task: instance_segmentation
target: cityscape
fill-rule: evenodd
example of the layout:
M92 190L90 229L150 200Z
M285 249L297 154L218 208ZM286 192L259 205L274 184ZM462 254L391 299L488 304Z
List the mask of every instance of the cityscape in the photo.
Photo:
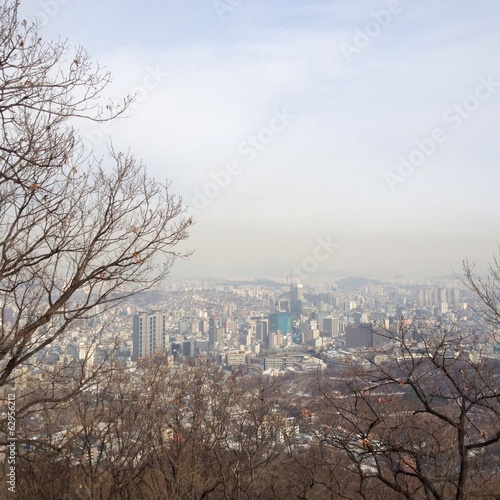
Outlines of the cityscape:
M359 278L341 280L340 287L331 282L330 287L320 287L262 281L253 283L199 281L198 285L187 283L179 286L179 290L166 292L163 300L152 304L144 310L136 307L127 309L128 316L133 315L132 333L126 343L131 360L138 362L159 354L168 354L168 363L178 363L199 357L211 357L218 363L229 368L244 368L244 372L293 369L295 360L299 371L319 369L355 352L358 357L370 356L390 341L387 332L396 330L401 319L426 319L432 322L451 325L459 322L465 327L474 326L483 341L475 344L473 351L493 354L498 347L494 342L486 325L481 325L474 309L473 297L464 285L453 279L433 285L383 284Z
M500 241L498 209L500 108L498 60L500 4L492 0L418 0L258 0L162 1L5 0L0 3L0 500L500 500Z
M362 362L389 351L400 329L415 322L425 322L431 325L456 326L475 333L466 348L471 358L487 357L500 360L500 338L477 312L477 299L461 280L451 278L433 283L417 284L412 280L390 284L352 276L335 283L318 285L290 284L261 279L245 282L202 279L168 285L168 290L145 292L110 313L98 314L76 328L62 343L55 343L40 355L40 369L25 372L25 376L38 377L45 370L58 370L85 361L91 365L107 360L112 345L113 360L131 373L141 373L141 367L151 362L176 367L208 360L241 376L256 374L278 375L290 371L301 373L320 371L332 366L342 366L346 359L355 359ZM96 332L102 329L102 336L96 343Z
M152 405L163 444L172 461L181 450L199 454L198 445L210 446L211 451L240 450L230 461L242 453L256 453L262 461L252 473L272 467L282 476L292 462L301 470L310 455L315 457L321 443L328 443L332 450L321 453L321 466L313 476L307 493L313 498L327 498L347 494L356 496L356 476L333 458L332 449L341 452L340 458L360 465L362 478L378 477L380 464L395 458L383 448L395 438L385 434L388 421L401 433L399 420L416 404L408 399L413 390L431 396L431 413L444 411L451 418L448 405L458 397L441 387L440 370L481 370L485 381L496 384L500 362L500 333L481 312L480 302L469 282L453 277L436 280L403 279L392 283L350 276L334 282L303 283L292 276L281 281L260 278L246 281L207 279L180 281L135 296L109 311L98 311L68 330L68 334L34 356L30 364L21 369L6 390L29 396L34 386L43 391L53 390L56 380L81 378L82 402L94 415L97 408L112 410L117 402L131 411L137 404ZM58 423L52 423L52 444L68 448L64 459L83 470L104 471L124 453L138 453L145 445L139 428L133 431L131 442L123 443L111 431L115 424L108 417L87 427L75 424L72 403L59 413ZM497 443L497 402L467 416L468 421L480 436L478 447L487 442ZM495 488L500 461L495 445L470 458L470 468L482 470L486 460L491 475L487 488ZM350 399L355 394L368 404L374 414L368 423L352 425ZM242 490L234 493L235 497L259 495L271 488L266 474L256 484L241 470ZM42 437L38 432L48 424L44 418L33 414L25 424L34 443ZM324 472L333 466L344 479L324 490ZM90 494L113 493L114 482L89 488ZM419 378L415 388L410 380L424 365L432 372L429 379ZM224 473L227 463L215 469L200 458L210 476ZM297 492L287 483L278 488L279 499ZM204 423L197 431L190 422L198 411ZM424 448L414 455L427 464L430 451ZM454 459L444 447L433 459ZM33 445L21 445L22 455L28 458L33 452ZM256 412L261 422L239 426ZM365 375L370 385L361 389L350 378L364 380ZM404 417L404 426L415 425L411 417ZM193 488L192 477L179 489ZM376 497L387 494L377 488L373 491ZM169 480L164 487L173 495L172 485ZM383 375L384 384L372 384ZM404 474L407 465L392 474ZM456 389L464 396L469 388ZM404 453L396 460L410 460ZM473 391L485 391L479 383ZM74 419L69 429L65 419ZM388 415L387 405L396 409ZM485 492L486 482L478 491Z

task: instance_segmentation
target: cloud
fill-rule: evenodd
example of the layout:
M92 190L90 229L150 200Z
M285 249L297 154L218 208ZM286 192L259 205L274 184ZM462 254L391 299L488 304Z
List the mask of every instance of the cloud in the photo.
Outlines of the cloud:
M242 161L242 170L200 216L192 240L200 263L274 259L295 260L308 253L308 243L327 233L336 234L341 248L335 265L386 270L398 262L402 270L410 258L435 262L428 267L436 270L435 253L441 263L468 255L489 257L498 225L498 203L495 188L499 183L500 91L494 95L456 131L449 131L448 140L393 194L382 176L389 169L397 169L400 156L408 155L416 144L443 123L443 113L472 94L480 76L496 75L500 4L494 1L472 2L461 0L401 2L403 10L348 64L340 48L389 4L384 0L243 2L221 21L209 2L180 1L143 3L65 1L43 31L85 45L115 76L110 95L119 98L140 88L151 67L160 73L159 83L140 95L131 117L117 122L112 134L115 145L143 157L154 177L173 179L173 188L190 204L195 190L203 187L212 174L234 160ZM250 165L238 153L238 145L267 125L275 110L285 107L297 117ZM25 1L22 8L29 14L41 9L39 2Z

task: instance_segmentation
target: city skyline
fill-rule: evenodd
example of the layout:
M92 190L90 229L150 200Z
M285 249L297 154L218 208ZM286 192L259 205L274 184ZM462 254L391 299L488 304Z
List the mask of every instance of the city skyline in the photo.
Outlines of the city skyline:
M270 261L281 261L304 271L303 262L311 264L321 240L329 242L316 263L316 270L375 275L401 273L445 276L459 271L464 257L476 261L481 272L492 259L500 243L497 189L499 180L500 76L496 55L500 6L492 1L473 4L465 1L423 2L389 1L246 2L151 2L148 6L127 2L42 1L23 1L20 12L30 21L35 15L42 24L42 33L47 39L67 38L71 45L82 45L114 76L110 96L119 99L130 92L138 95L128 117L112 124L111 129L84 123L82 140L98 154L105 153L109 132L117 149L130 151L145 162L152 176L172 180L171 191L182 196L196 222L184 247L196 250L189 263L177 263L173 273L195 275L197 269L208 269L210 274L234 275L244 267Z
M496 184L498 180L500 74L496 74L499 6L495 2L378 0L278 0L269 5L260 0L159 1L7 0L0 6L0 159L0 353L2 498L14 493L23 498L204 498L208 500L274 498L475 498L496 496L500 474L500 264Z

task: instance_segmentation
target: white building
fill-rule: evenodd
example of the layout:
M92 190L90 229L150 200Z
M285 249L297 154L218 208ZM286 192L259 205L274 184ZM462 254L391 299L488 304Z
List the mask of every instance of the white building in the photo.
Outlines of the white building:
M158 353L166 352L169 341L166 331L166 315L155 312L151 313L141 312L133 317L133 359L136 360Z

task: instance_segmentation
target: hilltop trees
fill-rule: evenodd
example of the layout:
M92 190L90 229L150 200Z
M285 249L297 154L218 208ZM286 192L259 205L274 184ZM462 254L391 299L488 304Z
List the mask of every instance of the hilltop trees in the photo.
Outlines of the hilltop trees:
M48 411L41 430L34 426L27 432L33 436L37 433L46 435L43 446L37 446L35 439L31 451L20 457L18 464L20 476L17 493L19 498L124 499L146 498L195 499L302 498L323 499L325 488L320 481L325 479L316 465L316 456L306 451L300 455L304 466L293 460L291 442L298 431L294 420L287 416L287 396L281 378L255 377L250 380L237 378L209 362L199 362L197 366L171 367L152 364L139 369L139 376L132 377L126 372L116 371L96 393L85 392L53 411ZM54 432L53 428L62 429L66 432Z
M112 361L114 346L106 346L107 353L94 359L93 354L107 325L102 322L103 315L125 298L153 287L165 277L176 258L182 256L175 247L187 238L191 219L184 217L181 200L169 192L168 185L162 185L149 177L144 166L131 155L120 153L110 146L107 158L97 158L85 148L75 127L77 119L97 124L120 117L132 100L128 97L117 105L111 102L102 105L102 95L110 81L110 75L92 62L90 56L82 49L73 50L65 43L43 42L36 27L18 19L19 1L5 1L0 7L0 384L2 399L15 397L15 425L17 476L18 486L32 484L26 495L30 498L57 498L69 487L69 479L77 474L82 485L88 485L87 470L74 468L75 456L88 454L87 464L92 464L90 443L83 438L116 427L117 417L106 407L96 405L95 394L120 381ZM48 349L55 342L65 338L70 330L79 334L90 331L93 338L69 365L54 364L54 357L48 358ZM4 399L0 424L5 443L7 403ZM89 466L91 483L99 481L101 471Z
M342 452L350 461L358 476L358 491L362 498L378 498L374 488L386 488L394 498L434 499L495 498L499 487L498 474L500 468L500 383L498 376L499 363L493 359L484 359L480 351L470 352L477 342L476 333L468 331L456 324L445 325L416 320L409 324L401 321L396 331L386 332L387 341L391 344L390 349L372 357L369 368L346 366L346 377L342 387L333 387L327 382L321 381L322 396L318 399L317 411L321 416L316 423L315 431L320 441Z
M117 118L132 101L129 97L118 105L101 103L101 96L110 80L110 75L92 62L88 54L82 49L71 50L66 43L43 42L35 26L18 20L18 1L6 1L0 9L0 387L15 380L17 367L25 366L72 326L114 306L123 298L152 287L165 277L174 260L179 256L175 246L186 238L191 220L183 216L181 200L148 176L144 166L129 154L120 153L109 147L109 158L97 159L85 149L74 126L76 117L98 123ZM32 398L29 404L49 400L58 401L64 395L53 392ZM75 394L75 386L68 394Z

